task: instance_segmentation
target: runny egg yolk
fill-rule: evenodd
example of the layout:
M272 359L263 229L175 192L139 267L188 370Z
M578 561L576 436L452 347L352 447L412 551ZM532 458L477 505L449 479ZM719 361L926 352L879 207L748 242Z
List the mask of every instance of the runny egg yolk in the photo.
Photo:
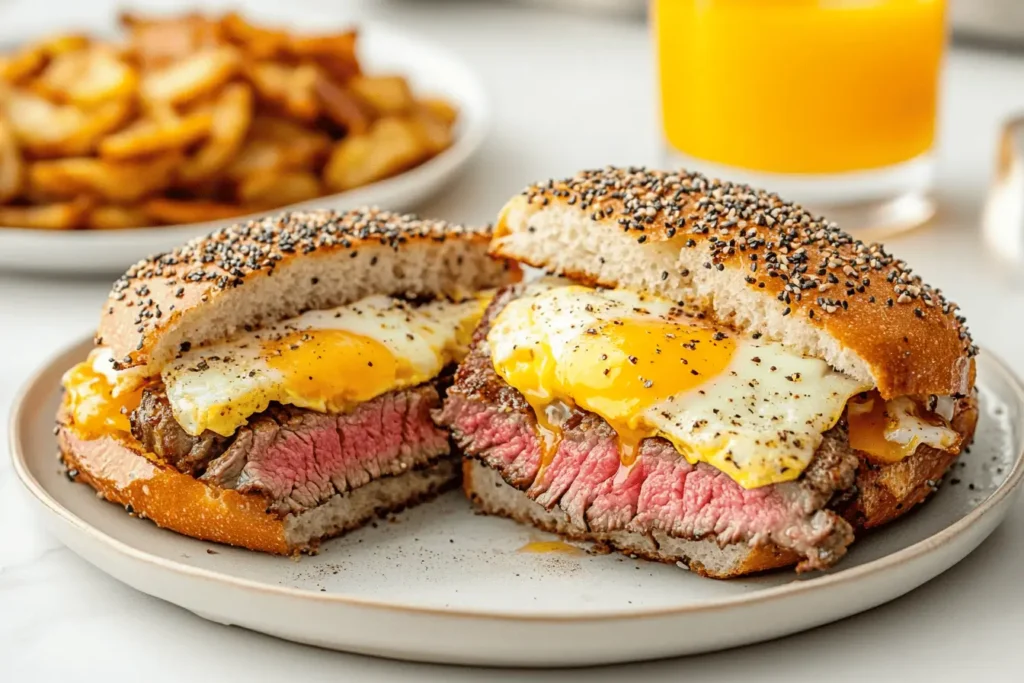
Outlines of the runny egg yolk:
M574 405L601 416L617 432L623 464L629 465L636 459L642 439L659 435L658 430L644 419L643 412L655 404L677 394L693 390L722 372L730 363L735 347L734 341L710 328L642 319L609 321L588 329L575 339L561 362L557 362L547 345L518 347L509 357L495 363L495 369L509 384L520 391L534 410L541 432L543 453L542 467L551 461L561 439L560 425L567 408Z
M302 398L306 404L317 404L338 409L369 400L387 391L396 385L396 380L406 379L412 370L407 362L402 362L382 343L372 338L345 330L312 330L294 332L262 343L268 366L282 373L281 391L287 395L272 398L283 402L288 396Z
M884 400L873 391L850 399L847 408L847 416L850 447L861 451L882 462L897 462L905 457L916 448L916 443L904 444L890 441L885 438L885 432L890 426L890 417L886 411Z
M877 391L871 391L851 398L847 406L847 417L850 447L866 454L873 460L884 463L896 463L915 452L922 440L916 437L900 441L889 439L887 435L900 427L900 418L882 398ZM941 417L927 412L915 404L910 404L913 408L913 416L929 425L941 428L949 428ZM953 446L959 447L959 438ZM939 448L940 444L929 444Z
M115 431L130 432L129 413L136 408L141 400L142 388L114 396L113 387L106 376L95 369L91 360L76 365L66 373L63 379L67 402L75 428L86 436L96 437Z

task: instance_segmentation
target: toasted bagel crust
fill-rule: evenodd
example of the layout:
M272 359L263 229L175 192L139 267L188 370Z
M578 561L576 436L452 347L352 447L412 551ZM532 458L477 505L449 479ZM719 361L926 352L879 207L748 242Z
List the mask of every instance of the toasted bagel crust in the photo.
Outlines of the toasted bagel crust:
M291 551L285 537L283 520L266 512L267 502L258 496L241 494L231 490L216 490L189 476L147 457L139 443L127 435L107 435L89 439L74 428L66 410L62 410L58 418L58 444L65 464L78 481L90 485L104 498L121 505L135 514L146 517L158 525L192 537L277 554L285 554Z
M768 193L690 173L608 168L534 185L512 199L502 210L491 247L492 253L592 284L643 289L700 308L728 325L802 348L861 380L874 382L884 398L906 395L967 395L973 386L975 348L955 306L877 244L866 245L839 230L836 226Z
M467 227L369 208L340 213L330 211L292 212L215 231L171 252L136 263L116 282L103 311L96 342L112 349L118 369L134 368L142 377L155 374L184 344L195 345L222 338L241 328L294 316L306 309L340 306L370 294L425 296L459 296L519 278L517 266L487 256L490 227Z

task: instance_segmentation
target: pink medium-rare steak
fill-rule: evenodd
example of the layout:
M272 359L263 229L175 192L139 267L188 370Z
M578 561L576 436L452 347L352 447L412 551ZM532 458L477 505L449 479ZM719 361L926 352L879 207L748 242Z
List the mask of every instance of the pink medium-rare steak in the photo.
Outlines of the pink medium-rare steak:
M216 486L264 496L268 501L268 510L283 515L317 507L336 494L355 489L381 477L392 476L430 465L451 452L447 433L432 422L430 412L440 406L438 388L430 383L405 390L391 392L364 403L348 414L326 414L279 404L253 417L229 439L207 432L197 437L188 436L174 420L165 395L158 389L147 390L139 407L131 416L133 434L143 445L179 469Z

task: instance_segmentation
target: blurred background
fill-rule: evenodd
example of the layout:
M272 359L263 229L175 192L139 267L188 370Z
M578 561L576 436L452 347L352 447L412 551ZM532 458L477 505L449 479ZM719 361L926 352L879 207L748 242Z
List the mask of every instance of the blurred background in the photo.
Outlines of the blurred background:
M393 168L331 175L321 165L286 192L270 193L265 183L239 181L227 191L209 179L197 187L171 183L141 197L114 197L121 212L69 216L69 227L106 227L105 219L129 229L214 221L317 196L333 196L318 205L346 206L364 199L464 220L488 220L509 194L529 181L605 164L682 165L766 187L820 210L864 237L884 237L926 223L936 211L981 213L979 203L988 194L1002 124L1021 104L1016 27L1024 25L1021 3L992 0L636 0L424 0L249 2L95 2L38 3L10 1L0 4L10 58L34 39L62 33L94 33L119 43L130 27L117 25L119 11L170 17L199 9L213 16L232 10L259 27L324 34L372 23L446 53L440 63L402 41L388 46L363 30L358 47L373 54L360 56L380 75L403 74L417 95L446 97L465 115L441 150L456 143L471 123L473 148L460 151L431 187L379 192L372 182L417 165L399 156ZM24 206L68 201L97 188L88 185L71 198L50 186L76 187L83 182L61 164L32 165L37 149L24 147L28 169L20 192L8 191L0 224L19 228L18 219L51 219L20 211ZM80 249L98 244L137 259L148 245L167 248L195 231L163 230L163 239L136 234L73 236ZM154 195L162 199L215 201L215 207L152 206L153 211L134 210ZM30 128L51 121L38 106L13 122ZM7 251L17 248L40 252L31 232ZM328 120L334 140L355 129ZM275 75L295 84L307 74L284 71ZM40 94L34 83L21 82L14 89ZM40 99L64 104L52 90ZM87 153L107 160L106 147ZM50 257L59 240L48 236ZM256 109L266 105L257 87ZM139 122L155 115L136 111Z

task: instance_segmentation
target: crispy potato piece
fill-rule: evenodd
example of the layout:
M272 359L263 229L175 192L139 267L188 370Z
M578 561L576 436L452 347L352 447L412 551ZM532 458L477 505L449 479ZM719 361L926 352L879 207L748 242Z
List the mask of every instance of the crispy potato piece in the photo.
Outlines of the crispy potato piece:
M33 86L34 90L58 102L67 102L87 106L111 99L133 97L138 85L138 76L129 65L121 61L113 50L105 47L98 46L89 49L66 52L54 58Z
M246 69L247 75L255 90L258 99L282 111L292 117L312 122L320 115L320 109L316 89L318 74L316 67L310 63L293 66L277 62L260 62Z
M330 147L331 139L327 133L304 123L292 120L288 118L271 114L261 113L255 116L252 122L251 133L253 137L261 139L292 143L297 143L303 146L311 146L316 149L322 151Z
M357 33L354 29L334 34L310 35L289 35L288 50L297 57L315 58L329 56L357 63L356 49Z
M0 114L0 203L9 201L21 192L24 175L24 164L13 132L9 123Z
M254 174L261 172L310 169L314 166L311 148L298 149L290 148L287 142L264 139L252 138L245 143L239 154L225 170L225 176L232 181L241 182Z
M139 104L139 118L147 119L164 124L168 124L172 123L180 118L177 108L168 102L157 100L142 100Z
M244 204L266 208L275 208L301 202L321 196L323 192L319 178L311 171L287 171L265 170L256 172L243 180L238 186L238 198Z
M359 76L349 80L347 85L353 92L370 106L381 116L404 113L412 108L414 101L411 91L407 82L402 76Z
M238 182L255 173L263 171L271 171L287 168L284 145L275 141L250 137L244 144L239 153L231 162L225 170L225 176L234 181Z
M151 217L140 208L132 206L110 205L100 205L91 209L86 218L86 227L93 229L110 230L146 227L153 224Z
M441 153L451 145L454 140L450 126L436 116L429 110L422 106L418 106L409 118L415 129L422 143L431 156Z
M63 230L76 228L82 226L91 205L91 201L85 198L78 198L68 202L30 206L0 206L0 226Z
M324 169L324 182L332 191L341 192L371 182L382 176L380 170L374 164L374 140L370 134L348 136L336 145Z
M216 90L237 74L242 63L240 54L232 46L206 49L160 69L145 74L141 83L141 94L144 99L178 105L191 101Z
M357 32L347 31L342 33L316 36L292 36L289 47L292 54L301 59L309 59L315 62L322 70L338 83L345 83L351 78L362 73L356 54Z
M147 213L152 222L171 225L204 222L227 219L251 213L253 209L236 205L205 201L176 200L160 198L154 198L143 203L142 210Z
M458 117L458 110L448 101L444 99L435 97L419 99L418 103L420 107L427 110L436 118L449 127L454 125Z
M251 88L243 83L233 83L224 88L213 103L210 111L211 121L209 139L193 155L186 159L178 171L178 181L186 186L210 180L223 170L239 152L249 130L252 119L253 105L253 96Z
M376 120L368 134L346 137L335 146L324 170L324 180L329 188L336 191L343 191L374 182L396 174L420 162L428 153L415 124L408 119L397 117L389 117Z
M27 46L12 54L0 59L0 80L12 84L21 84L39 74L47 65L52 58L74 51L84 49L89 45L89 41L86 37L75 34L61 34Z
M314 35L296 35L279 29L255 26L237 13L229 13L220 20L220 25L226 37L241 48L246 54L257 60L282 60L289 63L311 61L322 67L341 83L361 72L355 51L357 35L355 31L346 31L336 34Z
M120 17L120 24L128 30L129 42L128 52L141 68L148 70L162 67L208 48L223 45L225 38L219 22L197 14L188 14L171 18L151 18L124 12Z
M257 115L252 122L249 138L238 155L227 168L225 175L238 183L258 171L307 170L316 168L328 156L332 144L329 136L318 130L307 128L287 119L265 115Z
M320 70L328 75L334 80L339 83L346 83L352 78L362 74L362 70L359 63L350 61L339 57L328 55L324 55L313 58Z
M344 88L338 85L335 81L320 72L315 84L315 92L324 115L343 128L350 134L361 134L367 132L371 118L358 99L354 97Z
M103 139L99 146L99 152L102 157L110 159L133 159L185 148L207 137L211 131L213 118L211 112L199 112L169 120L153 120L141 119L126 128Z
M220 27L228 39L240 45L247 54L257 59L267 59L282 56L287 53L291 38L289 34L280 30L258 27L250 23L236 12L230 12L220 19Z
M88 49L92 44L91 39L87 36L80 34L55 34L37 43L37 47L47 55L52 58L70 52Z
M144 161L111 161L86 157L70 158L36 162L29 165L29 182L34 192L55 197L76 197L80 195L96 196L117 203L132 203L163 190L170 185L175 167L180 163L180 155L169 154Z
M8 84L19 85L35 76L44 69L47 61L45 54L36 48L32 47L10 55L6 55L0 59L0 81Z
M21 85L33 78L46 68L46 55L36 47L31 47L27 49L0 57L0 82L12 85Z
M76 156L90 153L96 146L101 138L122 125L132 113L132 103L126 100L113 100L87 110L71 105L57 105L33 94L22 91L12 90L3 98L7 116L15 135L24 150L33 155L42 157L59 156Z

